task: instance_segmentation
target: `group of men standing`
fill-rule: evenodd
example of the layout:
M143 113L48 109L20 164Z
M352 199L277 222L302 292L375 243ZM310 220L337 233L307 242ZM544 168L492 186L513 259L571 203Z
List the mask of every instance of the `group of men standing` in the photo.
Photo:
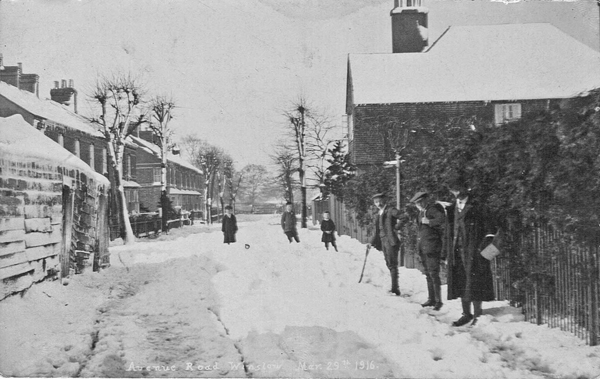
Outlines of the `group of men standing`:
M448 300L461 298L463 310L462 316L453 322L453 326L462 326L468 323L475 324L482 313L482 301L494 301L493 281L490 261L480 253L493 242L498 246L500 238L493 239L500 234L495 221L483 205L475 201L469 189L463 186L449 189L455 200L446 208L425 192L417 192L410 201L418 210L418 216L412 216L407 212L400 212L396 207L388 206L385 194L379 193L372 197L378 212L375 217L375 232L368 245L383 252L391 277L391 292L396 295L400 295L398 280L398 253L400 245L398 231L411 221L416 222L418 229L418 240L417 247L427 281L428 299L422 306L439 310L443 307L440 272L442 262L447 261L447 270ZM471 302L474 308L471 312Z

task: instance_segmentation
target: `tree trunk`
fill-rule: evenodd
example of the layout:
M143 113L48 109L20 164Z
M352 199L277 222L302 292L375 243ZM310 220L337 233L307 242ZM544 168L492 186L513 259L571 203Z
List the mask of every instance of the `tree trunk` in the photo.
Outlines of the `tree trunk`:
M117 193L117 197L119 209L119 213L123 227L123 233L122 237L125 245L129 245L136 242L135 236L133 232L129 218L128 211L127 202L124 190L122 175L122 173L120 170L116 170L115 174L116 180Z
M161 148L161 198L162 220L162 228L163 232L168 232L168 219L169 207L167 193L167 162L166 145L163 141Z
M307 203L306 194L306 190L307 190L305 182L305 174L303 170L300 171L301 189L301 203L302 201L301 208L301 218L302 216L301 223L301 228L307 228L307 210L306 201Z

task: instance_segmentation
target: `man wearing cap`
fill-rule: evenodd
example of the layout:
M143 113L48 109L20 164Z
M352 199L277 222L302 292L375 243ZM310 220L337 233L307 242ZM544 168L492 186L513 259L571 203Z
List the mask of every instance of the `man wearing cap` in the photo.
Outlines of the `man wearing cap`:
M398 283L398 254L400 243L397 233L398 224L407 220L407 216L399 213L398 208L387 206L387 199L384 193L379 193L372 196L374 204L379 210L375 218L375 232L367 246L372 246L384 253L386 263L391 275L391 288L390 292L398 296L400 295Z
M417 249L423 265L426 277L428 290L428 301L422 304L423 307L432 307L437 311L443 306L441 294L440 262L446 258L443 252L443 243L444 229L446 222L445 210L442 206L431 199L427 192L418 192L411 198L410 202L416 205L419 211L417 220L418 230L418 238Z

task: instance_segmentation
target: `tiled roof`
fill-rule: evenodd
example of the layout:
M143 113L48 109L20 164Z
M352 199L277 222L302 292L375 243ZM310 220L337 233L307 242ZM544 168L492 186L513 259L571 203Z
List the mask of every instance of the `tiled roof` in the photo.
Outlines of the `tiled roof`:
M30 92L18 89L18 88L0 81L0 95L36 116L46 119L83 132L92 136L103 137L102 133L95 128L91 123L81 116L74 113L63 105L51 100L44 100L40 99L34 94Z
M600 87L600 53L569 36L550 24L502 24L504 25L452 26L424 53L368 54L349 54L349 65L352 79L354 104L372 104L511 100L570 98Z

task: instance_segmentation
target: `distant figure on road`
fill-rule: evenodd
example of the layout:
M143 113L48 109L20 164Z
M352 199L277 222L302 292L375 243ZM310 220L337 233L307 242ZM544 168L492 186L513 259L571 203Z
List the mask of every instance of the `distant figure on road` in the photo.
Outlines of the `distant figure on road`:
M321 222L321 230L323 231L322 238L322 243L323 241L327 250L329 249L329 242L333 246L336 252L338 251L336 244L335 231L335 223L330 218L330 214L328 210L323 213L323 219Z
M291 243L293 239L298 243L300 242L296 226L297 220L296 216L293 209L293 204L290 202L286 202L286 209L283 213L281 219L281 226L289 241Z
M222 220L222 229L224 236L224 243L230 244L231 243L235 243L236 241L235 235L238 229L237 222L236 218L234 214L232 214L232 207L228 205L225 208L225 214Z

